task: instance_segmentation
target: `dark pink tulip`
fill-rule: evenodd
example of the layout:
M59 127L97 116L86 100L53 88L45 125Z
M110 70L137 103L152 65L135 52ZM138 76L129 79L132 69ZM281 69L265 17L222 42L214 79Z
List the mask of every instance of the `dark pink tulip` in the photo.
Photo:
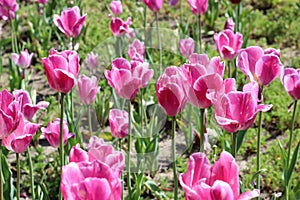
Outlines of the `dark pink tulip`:
M118 138L123 138L127 136L128 132L128 124L129 120L128 117L128 113L124 110L115 109L111 109L109 113L109 121L111 132L113 137Z
M98 67L98 54L90 53L89 53L86 58L85 61L87 67L91 69L97 69Z
M68 50L60 52L55 51L57 50L51 49L48 58L42 58L42 63L44 67L48 82L51 88L57 91L65 94L69 92L74 86L80 69L79 58L77 52Z
M29 54L27 49L26 48L24 52L23 50L20 54L21 55L15 54L17 53L12 53L12 59L16 65L24 69L24 68L28 68L31 64L31 60L33 55L33 53Z
M174 116L182 111L185 107L187 99L184 91L183 78L182 72L180 68L173 66L169 67L167 67L164 72L159 78L156 84L156 95L159 103L163 108L165 110L166 114L170 116Z
M116 37L123 36L125 34L130 33L131 30L129 26L131 25L132 21L131 22L131 17L128 17L126 22L125 22L120 18L115 18L110 15L111 22L110 23L110 29L114 36L118 36Z
M65 9L67 10L62 11L61 16L57 15L54 15L54 22L57 27L68 37L72 37L74 38L78 37L81 31L83 26L86 19L86 14L82 16L80 15L80 11L79 7L75 6L75 7Z
M259 191L257 190L246 192L240 195L239 192L240 188L239 183L239 171L238 166L235 161L233 157L227 152L223 151L220 156L219 160L216 161L212 167L209 161L205 154L201 153L195 153L190 156L188 163L188 168L186 174L179 174L179 181L184 191L185 197L186 200L196 200L200 199L213 200L249 200L259 196Z
M245 49L242 49L239 53L237 59L237 65L241 70L251 81L255 81L264 86L267 85L280 75L282 71L282 65L280 61L280 53L278 50L272 49L273 48L268 49L264 52L262 48L257 46L252 46Z
M122 14L123 10L122 8L122 4L121 1L113 0L110 4L110 8L113 14L117 15L117 16L121 14Z
M11 20L15 18L15 13L18 9L19 8L17 2L16 4L16 0L0 0L0 19L7 21L5 20Z
M47 140L50 144L51 146L55 148L59 147L60 143L60 119L58 118L53 121L54 122L49 122L46 128L42 127L41 129L42 133ZM69 133L68 125L66 120L64 120L63 123L63 138L64 144L66 144L69 138L74 137L74 135L73 133Z
M131 59L135 61L144 62L145 51L145 47L144 42L142 42L137 39L135 39L129 47L128 51L128 55L130 58Z
M110 167L104 163L100 161L95 161L93 162L72 162L62 168L62 175L60 187L62 192L62 195L65 200L102 200L117 200L121 199L122 189L121 179L115 175Z
M226 21L224 28L225 29L223 30L228 29L232 31L234 31L235 24L233 20L231 19L233 18L228 18Z
M36 133L40 125L38 124L32 123L28 121L21 120L20 124L19 125L15 131L5 138L2 139L2 145L6 147L8 150L13 151L17 153L21 153L25 151L30 144L31 141L33 137Z
M152 12L156 12L160 10L163 4L164 0L143 0L146 5Z
M300 99L300 69L289 68L285 68L283 74L282 79L282 83L285 89L288 93L293 99L298 100Z
M170 0L170 6L175 6L178 2L178 0Z
M14 96L6 90L3 90L0 94L0 139L2 139L6 137L14 131L18 126L23 117L22 116L21 107L20 103L21 104L18 100L14 99Z
M35 114L39 109L43 109L43 110L47 108L49 104L49 102L43 101L38 102L36 105L32 104L29 94L26 90L17 90L13 92L13 94L16 100L20 101L21 111L26 119L29 120L31 120Z
M207 91L211 89L216 89L224 83L222 78L224 73L224 62L220 62L220 57L215 57L210 60L206 54L192 54L189 59L189 64L185 64L181 67L184 81L184 89L188 102L197 107L204 108L208 108L211 104L211 102L206 96Z
M214 34L214 38L218 52L219 52L220 56L226 60L232 60L238 53L238 52L242 46L243 42L243 38L242 34L238 32L236 33L229 29L226 29L222 31L222 32Z
M80 148L80 144L77 144L71 148L69 158L69 162L88 162L89 160L89 158L87 152Z
M181 39L179 42L179 48L180 52L183 57L188 58L193 52L194 54L194 40L192 38L188 38L186 39Z
M98 85L98 81L96 77L94 76L90 77L84 76L86 75L81 75L78 81L78 95L81 102L85 104L92 104L95 100L100 88Z
M45 5L46 3L47 5L48 0L37 0L37 2Z
M206 13L208 6L208 0L187 0L187 2L188 2L190 6L190 10L191 10L193 14L197 15L201 15Z

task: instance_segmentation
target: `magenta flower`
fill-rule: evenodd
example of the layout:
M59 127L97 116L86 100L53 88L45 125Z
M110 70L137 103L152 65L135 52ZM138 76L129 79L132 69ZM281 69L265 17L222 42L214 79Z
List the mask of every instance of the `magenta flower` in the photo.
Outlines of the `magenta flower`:
M285 68L284 71L282 78L282 83L285 89L288 93L293 99L298 100L300 99L300 69L289 68Z
M78 93L80 101L85 104L91 104L95 101L98 91L99 93L100 87L98 87L98 81L96 77L94 76L90 77L84 76L86 75L81 75L78 81Z
M206 54L192 54L189 59L189 64L185 64L181 67L184 81L184 90L187 97L187 101L193 105L197 107L204 108L208 108L212 103L206 96L207 91L210 89L216 89L220 87L223 82L222 78L224 74L224 62L220 62L220 57L214 57L210 60Z
M76 79L78 75L80 67L78 54L74 51L67 50L65 51L59 52L55 51L57 50L51 49L48 58L42 58L42 64L43 64L50 87L55 90L64 94L69 92L74 86L76 82Z
M116 37L122 36L127 33L128 34L129 34L131 30L129 26L131 25L132 21L131 22L131 17L128 17L126 22L125 22L120 18L115 18L110 15L111 22L110 23L110 29L114 36L118 36Z
M135 39L129 47L128 51L128 55L130 58L131 59L135 61L144 62L145 51L145 47L144 42L142 42L137 39Z
M16 65L24 69L29 67L31 65L31 61L33 54L34 53L29 54L27 49L26 48L24 52L23 50L20 54L21 55L15 54L17 53L12 53L12 59Z
M113 14L117 15L117 16L122 14L123 11L122 6L122 5L121 1L113 0L110 4L110 8Z
M45 5L46 3L47 5L48 0L37 0L37 2Z
M40 125L38 124L32 123L28 121L20 120L20 123L16 130L10 134L10 135L5 138L2 139L2 145L6 147L8 150L13 151L17 153L21 153L25 151L28 147L33 137L36 133Z
M61 187L62 195L65 200L79 200L83 199L94 200L99 200L99 196L103 200L117 200L121 199L122 189L121 179L115 175L110 167L104 163L100 161L95 161L93 162L83 162L75 163L77 162L72 162L62 168L62 177L60 187Z
M187 2L188 2L190 6L190 10L191 10L193 14L198 15L205 14L207 10L208 6L208 0L187 0Z
M214 34L214 38L218 52L219 52L220 56L226 60L231 60L235 57L242 46L243 42L243 38L242 34L238 32L235 35L233 31L229 29L226 29L222 31L222 32Z
M5 20L11 20L15 18L15 13L18 9L19 8L17 2L16 4L16 0L0 0L0 19L7 21Z
M57 27L68 37L74 37L72 38L78 37L81 31L83 26L86 19L86 15L85 13L82 17L80 14L80 10L79 7L76 6L72 8L67 8L66 10L62 11L61 16L57 15L54 15L54 22Z
M233 22L232 18L228 18L226 21L224 28L224 31L226 29L230 29L228 30L234 31L235 25L234 20Z
M163 4L164 0L143 0L143 1L146 5L152 12L156 12L160 10Z
M118 138L123 138L127 136L128 132L128 124L129 120L128 117L128 113L124 110L115 109L111 109L109 113L109 121L111 132L113 137Z
M205 154L201 153L195 153L190 156L188 163L188 168L186 173L184 175L183 173L179 175L179 182L182 187L184 191L185 197L186 200L196 200L200 199L213 200L249 200L259 196L259 191L255 190L239 194L240 190L239 179L239 171L238 166L235 161L233 157L227 152L223 151L221 154L219 159L211 166L209 161Z
M185 107L187 99L184 91L183 78L182 72L180 68L173 66L169 67L167 67L164 72L159 78L156 84L156 95L159 103L163 108L165 110L166 114L170 116L174 116L182 111Z
M4 90L0 92L0 139L2 139L6 137L14 131L18 126L20 122L23 119L22 115L20 102L18 100L14 99L14 96L6 90Z
M179 42L179 48L181 55L185 57L186 58L187 58L192 54L194 53L194 40L192 38L189 38L185 39L181 39Z
M86 64L88 68L93 69L97 69L98 67L98 54L90 53L89 53L86 58L85 61Z
M170 6L175 6L178 2L178 0L170 0Z
M250 80L251 81L255 81L264 86L267 85L280 75L282 71L282 65L280 61L280 52L272 48L268 49L264 52L262 48L257 46L251 46L241 50L238 55L237 60L237 65L241 70Z
M17 90L13 92L14 97L20 102L21 110L25 118L25 119L30 120L32 119L36 112L40 109L44 110L45 109L49 106L49 102L43 101L38 102L36 105L32 104L29 94L26 90Z
M53 121L54 122L49 122L46 128L42 127L41 129L42 133L47 140L50 144L51 146L55 148L59 147L60 143L60 119L58 118ZM63 123L63 138L64 144L66 144L69 138L74 137L74 135L73 133L69 133L68 125L66 120L64 120Z
M105 70L105 76L108 81L109 85L114 88L117 94L121 97L127 99L131 99L135 97L139 89L139 88L146 87L153 75L153 70L149 68L149 64L147 63L134 63L138 65L136 66L132 66L126 59L122 58L116 58L112 63L112 69L110 70Z

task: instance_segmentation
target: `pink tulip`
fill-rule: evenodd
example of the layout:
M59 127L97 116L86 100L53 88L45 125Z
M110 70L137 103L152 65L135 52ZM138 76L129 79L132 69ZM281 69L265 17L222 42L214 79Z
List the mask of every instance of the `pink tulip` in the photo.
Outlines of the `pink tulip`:
M13 151L17 153L21 153L25 151L30 144L31 141L33 137L36 133L40 125L38 124L32 123L28 121L21 120L19 125L15 131L11 134L5 138L2 139L2 145L6 147L8 150Z
M178 2L178 0L170 0L170 6L175 6Z
M19 101L15 99L13 95L6 90L4 90L0 92L0 139L2 139L6 137L14 131L18 126L23 117L22 118L21 106Z
M117 109L111 109L109 113L109 121L111 132L113 137L118 138L123 138L127 136L128 132L128 124L129 120L128 118L128 114L126 111Z
M141 62L144 62L145 51L145 47L144 42L142 42L137 39L135 39L129 47L128 51L128 55L130 58L130 59Z
M98 91L99 93L100 87L98 87L98 81L96 77L94 76L90 77L90 78L84 75L81 75L78 81L78 93L80 101L85 104L91 104L95 101Z
M207 91L211 89L216 89L220 87L223 82L222 78L224 74L224 62L220 62L220 57L215 57L210 60L206 54L192 54L189 59L189 64L185 64L181 67L184 81L184 90L187 97L187 101L193 105L197 107L204 108L208 108L211 104L211 102L206 96Z
M117 15L117 16L121 14L122 14L123 10L122 8L122 4L121 1L119 1L113 0L110 4L110 8L113 14Z
M156 12L160 10L163 4L164 0L143 0L146 5L152 12Z
M62 175L60 187L61 187L62 195L65 200L99 200L99 198L102 200L117 200L121 199L122 189L121 179L115 176L112 169L107 165L99 161L95 161L93 162L72 162L62 168Z
M74 37L72 38L78 37L81 31L83 26L86 19L86 14L82 16L80 15L80 11L79 7L76 6L72 8L67 8L66 10L62 11L61 16L57 15L54 15L54 22L57 27L68 37Z
M284 71L282 78L282 83L285 89L288 93L293 99L298 100L300 99L300 69L289 68L285 68Z
M187 38L189 39L181 39L179 43L179 48L181 55L185 57L186 58L188 58L193 52L194 54L194 40L191 38Z
M240 195L239 193L240 189L239 182L239 171L238 166L235 161L233 157L227 152L223 151L220 156L219 160L216 161L212 167L209 161L205 154L201 153L195 153L190 156L188 163L188 168L186 173L184 175L183 173L179 175L179 181L184 191L185 197L186 200L196 200L200 199L213 200L249 200L259 196L259 191L257 190L246 192Z
M152 77L153 75L153 70L149 68L149 64L147 63L137 63L137 66L131 66L131 65L126 59L122 58L116 58L112 63L112 69L110 70L105 70L105 76L107 79L110 86L114 88L117 94L121 97L127 99L131 99L135 97L140 87L146 87L146 86Z
M233 18L228 18L226 21L224 28L225 29L223 30L228 29L232 31L234 31L235 24L233 20L231 19Z
M45 109L49 106L49 102L43 101L38 102L36 105L32 104L29 94L26 90L17 90L13 92L14 97L20 102L21 110L25 118L25 119L30 120L32 119L36 112L40 109Z
M15 13L18 9L19 8L17 2L16 4L16 0L0 0L0 19L7 21L5 20L11 20L15 18Z
M85 61L87 67L91 69L97 69L98 67L98 54L90 53L89 53L86 58Z
M37 0L37 2L45 5L46 3L47 5L48 0Z
M251 81L255 81L264 86L267 85L280 75L282 71L282 65L280 61L280 53L278 50L272 49L273 48L267 49L264 53L263 49L257 46L252 46L245 49L242 49L239 53L237 59L237 65L241 70Z
M113 34L113 35L118 37L122 36L127 33L127 34L130 33L131 30L129 26L131 25L132 21L131 22L131 17L128 17L126 22L125 22L120 18L115 18L110 15L111 22L110 23L110 29Z
M31 61L33 54L32 52L29 56L29 54L27 49L26 48L24 52L23 50L20 54L21 55L15 54L17 53L12 53L12 59L16 65L24 69L29 67L31 65Z
M222 31L222 32L214 34L214 38L218 52L219 52L220 56L226 60L231 60L235 57L242 46L243 42L243 38L242 34L238 32L235 35L233 31L229 29L226 29Z
M53 121L54 122L49 122L46 128L42 127L41 129L42 133L47 140L50 144L51 146L55 148L59 147L60 143L60 119L58 118ZM66 120L64 120L63 123L63 138L64 144L66 144L69 138L74 137L74 135L73 133L69 133L68 125Z
M42 58L42 63L44 67L48 81L49 84L51 88L65 94L69 92L72 89L76 82L76 79L78 75L80 67L78 54L74 51L67 50L65 51L59 52L55 51L57 50L51 49L48 58Z
M197 15L201 15L206 13L208 6L208 0L187 0L187 2L188 2L190 6L190 10L191 10L193 14Z
M174 116L182 111L185 107L187 99L186 98L184 90L183 79L182 71L177 67L173 66L165 69L164 73L160 76L156 84L156 95L159 103L163 108L165 110L166 114L170 116Z

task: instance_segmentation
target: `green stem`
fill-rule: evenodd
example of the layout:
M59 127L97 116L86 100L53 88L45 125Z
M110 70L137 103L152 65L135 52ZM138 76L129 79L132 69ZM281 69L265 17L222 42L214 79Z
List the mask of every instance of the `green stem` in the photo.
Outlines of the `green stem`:
M88 105L88 120L89 128L90 136L92 136L92 128L91 113L91 105Z
M202 51L202 38L201 23L201 15L199 15L198 18L198 24L197 22L198 26L198 33L199 47L199 52L201 55Z
M229 59L227 62L227 68L228 78L231 78L231 72L230 67L231 69L231 63Z
M17 186L16 184L17 192L17 200L20 200L20 162L19 153L16 153L17 170L17 184L16 182Z
M4 178L3 175L2 169L3 171L2 164L2 146L0 146L0 199L3 199L3 181L4 183L3 178ZM0 140L0 144L2 144L2 140Z
M236 7L236 23L235 30L236 32L240 32L240 21L239 20L242 7L242 2L240 2Z
M205 109L202 109L201 107L200 112L200 131L199 129L200 133L200 152L204 152L204 142L205 138L204 133L204 123L205 119L204 117L205 113Z
M60 115L61 113L60 120L60 157L61 171L64 164L64 149L63 132L63 121L64 105L64 100L65 94L63 93L61 93L61 101L60 99L61 108ZM60 198L58 199L62 199L61 192L59 194Z
M237 132L233 133L232 134L232 155L235 159L236 156L237 146Z
M121 170L121 175L122 189L121 199L124 200L124 176L122 171ZM119 150L121 153L122 149L122 140L120 137L119 142Z
M159 73L162 74L162 49L161 40L159 28L158 23L158 15L156 11L155 13L156 26L157 32L157 36L159 48L159 56L160 60L159 65Z
M147 7L145 3L144 5L144 41L146 47L147 45Z
M175 135L176 121L176 117L175 115L172 119L172 154L173 168L174 184L174 200L177 200L178 198L178 179L177 175L176 160L176 140Z
M180 23L179 24L181 32L182 35L180 35L180 39L184 34L184 32L182 23L183 19L182 8L182 0L180 0L179 5L180 3Z
M33 167L33 165L31 155L30 150L31 149L27 148L27 152L28 156L29 166L30 178L31 190L32 196L32 200L35 200L35 196L34 183Z
M70 105L71 103L70 107L70 111L72 123L72 127L75 123L74 122L74 111L73 106L74 108L73 99L73 90L72 88L69 94L70 96ZM72 129L73 132L75 130L73 126Z
M130 167L130 161L131 145L131 103L129 99L128 104L128 116L129 114L128 119L129 119L128 126L128 148L127 163L126 161L127 167L127 181L128 191L129 199L131 199L131 181L130 174L131 176Z
M259 114L259 123L257 137L257 167L256 171L259 172L260 170L260 163L261 165L260 159L260 155L261 141L261 137L262 121L262 111L260 111ZM258 173L257 178L257 188L260 192L260 173ZM260 199L260 197L257 198Z

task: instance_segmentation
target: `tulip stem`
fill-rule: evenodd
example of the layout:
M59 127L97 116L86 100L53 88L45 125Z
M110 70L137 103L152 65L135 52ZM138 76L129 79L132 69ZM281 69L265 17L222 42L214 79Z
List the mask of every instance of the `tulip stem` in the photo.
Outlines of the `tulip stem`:
M202 51L202 38L201 23L201 15L199 15L198 18L198 24L197 22L198 26L198 33L199 47L199 52L201 55Z
M159 48L159 55L160 59L159 66L159 73L162 74L162 49L161 40L159 28L158 23L158 15L157 13L159 12L155 12L156 27L157 31L157 36Z
M121 200L124 200L124 178L123 171L121 171L121 175L122 187ZM119 141L119 151L122 152L122 138L120 138Z
M31 187L32 199L33 200L35 200L35 196L34 183L33 167L32 159L31 157L30 148L27 148L27 151L29 164L30 180Z
M60 126L60 158L61 170L62 172L62 168L64 164L64 149L63 132L63 121L64 105L64 100L65 94L63 93L61 93L61 99L60 101L61 107ZM59 196L61 197L58 199L62 199L62 195L60 190Z
M17 184L16 182L17 186L16 184L17 194L17 200L20 200L20 162L19 153L16 153L17 170Z
M92 128L91 113L91 105L88 105L88 120L89 128L90 136L92 136Z
M172 154L173 168L174 184L174 200L177 200L178 198L178 179L177 175L176 160L176 143L175 136L176 120L176 116L175 116L173 117L172 118Z
M3 198L3 177L4 179L2 171L3 170L2 165L2 146L0 146L0 199L2 200ZM2 140L0 140L0 144L2 144Z
M205 113L205 109L202 109L201 107L200 112L200 152L204 152L204 142L205 138L204 133L204 125L205 119L204 117Z
M235 159L236 156L237 146L237 132L233 133L232 134L232 155Z
M180 3L180 23L179 24L182 36L181 34L182 38L184 34L184 32L182 22L183 21L182 6L182 0L180 0L179 5Z
M259 114L259 123L257 137L257 172L261 171L260 170L260 155L261 141L261 137L262 121L262 111L260 111ZM260 192L260 173L258 173L257 178L257 188ZM260 199L260 197L257 198Z
M230 71L231 65L230 60L228 60L227 63L227 69L228 77L226 78L231 78L231 69Z
M145 3L144 6L144 42L146 47L147 45L147 38L146 40L147 36L147 7Z
M128 126L128 148L127 163L126 161L127 167L127 183L129 199L131 199L131 181L130 174L131 176L130 167L130 162L131 146L131 103L129 99L128 104L128 116L129 114L128 119L129 119Z

